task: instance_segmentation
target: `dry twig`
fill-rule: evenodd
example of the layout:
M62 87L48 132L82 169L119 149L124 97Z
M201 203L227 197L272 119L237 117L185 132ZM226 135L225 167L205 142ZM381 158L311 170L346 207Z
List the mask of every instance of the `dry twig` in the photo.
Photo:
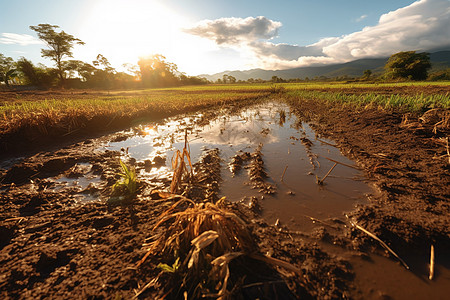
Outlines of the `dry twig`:
M355 166L354 166L340 162L330 158L322 156L324 157L322 158L324 158L335 163L340 164L344 166L358 170L362 170L361 169Z
M320 185L322 185L324 181L336 166L337 164L338 163L334 163L334 164L331 168L322 179L319 179L317 176L317 183Z
M265 255L255 254L249 254L248 256L254 259L262 261L269 264L278 266L298 274L298 275L302 276L302 271L298 268L291 264L281 260L271 257Z
M284 176L288 167L288 165L286 165L282 174L281 178L281 182L283 182L284 178Z
M446 147L448 159L449 165L450 163L450 154L449 143L449 139L447 136L446 141Z
M409 270L409 267L404 260L399 257L388 245L374 234L365 229L357 224L351 221L350 220L350 224L358 229L362 231L371 237L376 240L388 251L393 255L402 263L405 268ZM347 214L346 217L348 218Z
M324 144L334 147L338 147L338 145L332 144L330 143L317 138L316 139L316 140Z

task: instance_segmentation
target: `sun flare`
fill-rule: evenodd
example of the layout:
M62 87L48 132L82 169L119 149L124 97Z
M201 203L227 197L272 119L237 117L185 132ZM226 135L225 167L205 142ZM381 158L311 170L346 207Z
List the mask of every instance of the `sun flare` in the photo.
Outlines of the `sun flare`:
M181 16L158 2L137 0L125 1L114 0L110 1L103 0L94 3L90 8L86 20L80 29L80 36L86 43L95 44L98 53L85 53L81 54L86 57L93 57L99 53L110 59L113 64L116 62L120 64L125 62L136 63L138 57L159 53L167 57L182 63L188 57L194 55L193 46L198 45L198 38L192 37L182 32L182 28L187 26L186 17ZM79 47L79 53L87 50ZM181 43L183 44L183 51L179 51Z

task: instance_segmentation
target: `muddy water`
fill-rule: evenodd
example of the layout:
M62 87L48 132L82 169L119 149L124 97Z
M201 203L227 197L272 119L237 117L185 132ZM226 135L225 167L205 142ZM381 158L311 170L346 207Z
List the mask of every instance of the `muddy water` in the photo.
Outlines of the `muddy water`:
M262 208L262 215L269 222L287 225L292 229L310 230L314 225L310 217L319 219L342 218L343 212L352 210L355 204L365 201L367 193L373 192L364 180L358 170L339 164L333 170L321 186L317 184L317 178L323 178L334 164L330 159L352 166L356 165L343 156L331 141L317 137L308 124L300 122L292 115L288 106L282 103L270 102L248 108L236 114L231 114L225 110L211 120L205 122L202 115L188 116L168 120L163 124L149 124L134 130L130 138L105 145L105 149L121 150L126 156L141 162L165 159L165 164L140 173L141 177L151 182L164 177L169 178L171 173L170 160L175 150L181 150L184 145L185 128L187 130L191 156L193 162L197 161L205 149L219 148L222 161L220 196L224 196L231 201L246 201L255 196ZM268 174L267 182L277 186L277 193L269 195L263 194L249 184L248 169L244 167L236 175L230 171L229 164L233 156L246 152L252 153L260 146L264 162L265 170Z

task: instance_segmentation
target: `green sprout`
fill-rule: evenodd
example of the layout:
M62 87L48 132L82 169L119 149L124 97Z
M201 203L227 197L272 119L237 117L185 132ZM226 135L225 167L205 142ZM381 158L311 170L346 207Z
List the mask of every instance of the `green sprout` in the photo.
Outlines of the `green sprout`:
M171 273L175 273L177 271L181 264L179 262L180 258L178 257L175 261L172 266L166 265L168 264L160 263L158 264L157 268L163 269L161 270L164 272Z
M138 189L139 181L137 178L136 173L134 167L128 167L121 159L119 161L121 168L121 172L117 173L120 177L117 181L112 187L112 193L110 198L109 198L108 202L112 203L114 202L133 199L136 195Z

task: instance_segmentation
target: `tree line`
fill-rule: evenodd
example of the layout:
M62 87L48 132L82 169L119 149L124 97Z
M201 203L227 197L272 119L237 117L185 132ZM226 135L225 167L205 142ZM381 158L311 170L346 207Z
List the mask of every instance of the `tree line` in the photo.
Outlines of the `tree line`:
M193 85L210 83L204 78L189 76L179 71L176 64L168 62L164 56L159 54L139 58L138 65L125 64L126 72L120 72L113 68L107 58L100 53L92 63L88 63L78 60L68 59L73 57L72 49L76 45L84 45L83 41L63 31L57 31L60 26L47 24L41 24L30 27L46 45L47 49L41 49L41 56L50 59L54 62L54 69L41 64L35 65L23 56L15 62L11 57L6 57L0 53L0 82L4 82L7 87L10 83L47 88L54 87L115 89L147 87L165 87L181 85ZM287 80L274 76L269 80L251 78L245 81L239 80L232 76L226 74L215 82L220 84L273 82L274 83L335 80L344 81L403 80L450 80L450 69L438 71L428 75L431 65L429 53L416 53L416 51L406 51L394 54L389 58L384 68L384 73L375 75L371 70L365 70L361 76L356 78L347 76L329 78L322 76L301 79L299 78Z
M159 54L139 58L138 65L126 64L122 66L128 70L120 72L113 68L107 58L99 53L95 60L89 63L78 60L68 59L73 57L72 49L76 45L85 45L83 41L63 31L58 31L59 25L40 24L29 28L37 33L39 39L46 44L47 48L41 50L42 57L51 59L54 63L53 69L42 64L35 65L23 56L15 62L11 57L7 57L0 53L0 81L7 86L11 84L29 85L44 88L56 87L73 88L97 88L106 89L152 87L163 87L183 85L207 84L207 79L189 76L179 71L176 65L167 61L165 57Z
M227 83L265 83L269 82L274 83L293 83L317 81L317 82L330 81L403 81L414 80L412 81L425 80L435 81L442 80L450 80L450 68L435 71L429 75L431 64L429 53L424 52L420 53L416 53L416 51L405 51L391 55L384 67L384 72L375 74L369 69L364 71L362 75L358 77L354 77L346 75L331 77L322 76L299 78L284 79L275 75L269 80L264 80L260 78L250 78L247 80L238 80L234 77L226 74L222 77L215 81L220 84Z

